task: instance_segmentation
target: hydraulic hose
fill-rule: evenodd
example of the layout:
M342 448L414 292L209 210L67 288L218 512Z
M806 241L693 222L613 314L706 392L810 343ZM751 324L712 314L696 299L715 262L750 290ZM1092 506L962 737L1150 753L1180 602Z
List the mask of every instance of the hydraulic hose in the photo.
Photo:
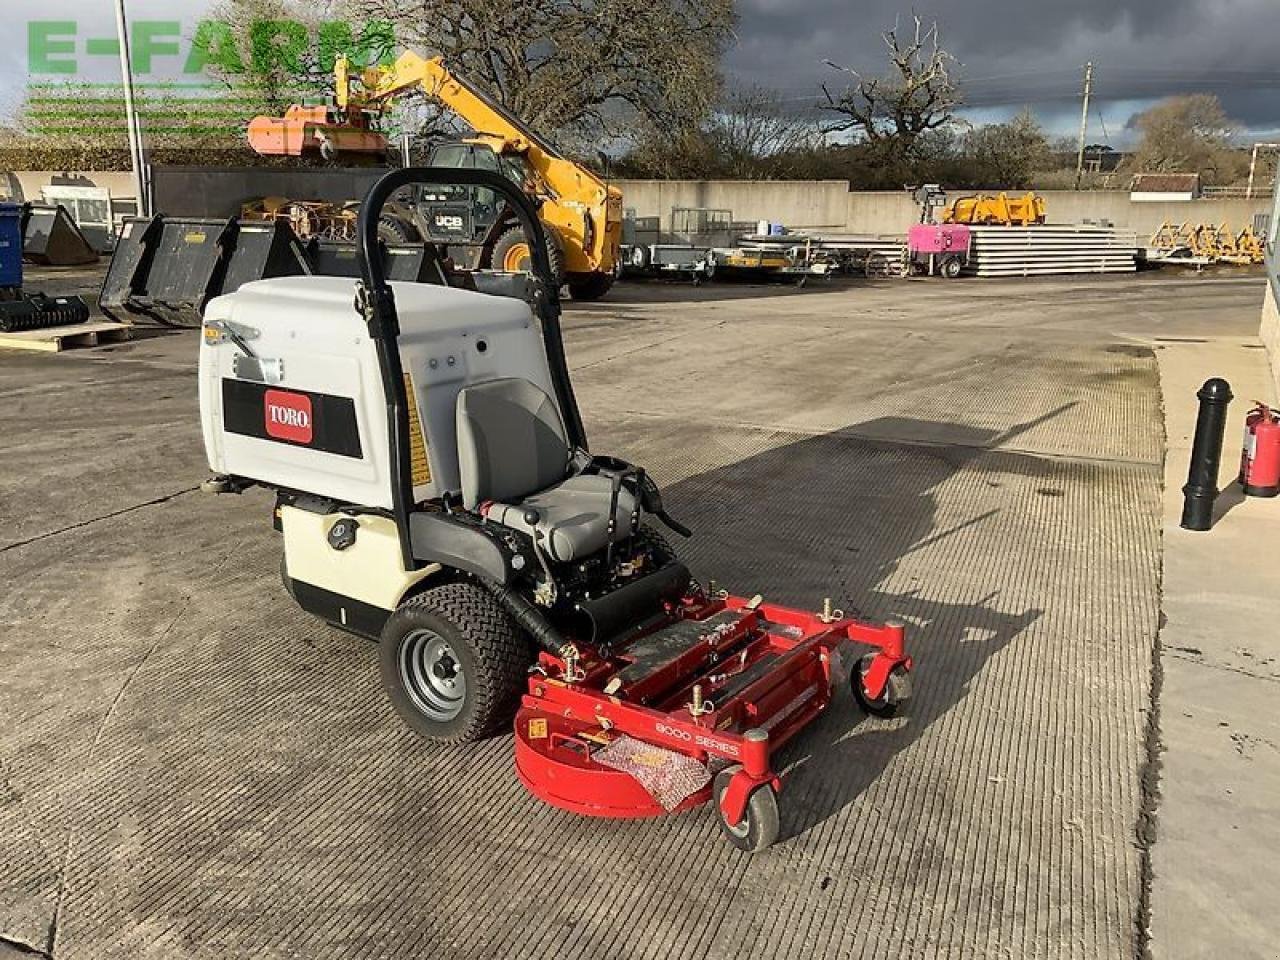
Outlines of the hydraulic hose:
M510 588L498 583L482 578L477 578L479 583L488 590L513 619L519 627L529 634L540 649L557 658L562 658L569 643L548 621L544 615L526 598Z

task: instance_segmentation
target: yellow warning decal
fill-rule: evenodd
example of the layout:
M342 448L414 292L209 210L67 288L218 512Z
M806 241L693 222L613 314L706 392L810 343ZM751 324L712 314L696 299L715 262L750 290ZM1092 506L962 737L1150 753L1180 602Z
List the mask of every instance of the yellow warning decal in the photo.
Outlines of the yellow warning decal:
M183 239L186 244L203 244L206 239L206 235L198 232L189 232L184 235Z
M529 720L528 725L528 735L529 739L546 739L548 735L548 724L546 718L534 718Z
M410 455L412 482L414 487L430 484L431 475L424 432L420 420L417 399L410 373L404 372L404 381L407 400L410 441Z

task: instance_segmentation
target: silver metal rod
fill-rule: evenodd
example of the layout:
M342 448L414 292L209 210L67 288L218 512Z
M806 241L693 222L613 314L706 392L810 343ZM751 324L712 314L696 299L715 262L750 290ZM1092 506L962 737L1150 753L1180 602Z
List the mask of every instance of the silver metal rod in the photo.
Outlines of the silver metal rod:
M141 216L149 215L149 208L145 180L141 128L135 105L133 77L128 34L128 20L124 0L115 0L119 52L121 65L123 94L129 140L130 158L136 194L137 213Z

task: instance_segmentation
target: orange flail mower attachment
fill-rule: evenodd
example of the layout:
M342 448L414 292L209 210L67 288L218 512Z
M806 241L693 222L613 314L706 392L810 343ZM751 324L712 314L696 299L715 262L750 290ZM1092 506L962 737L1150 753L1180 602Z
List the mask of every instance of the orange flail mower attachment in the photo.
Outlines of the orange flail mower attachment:
M327 105L305 106L296 104L289 107L282 118L259 116L253 119L248 126L248 141L251 148L262 156L299 156L318 155L326 159L336 159L344 155L383 156L387 149L387 137L372 128L369 114L357 111L346 118Z

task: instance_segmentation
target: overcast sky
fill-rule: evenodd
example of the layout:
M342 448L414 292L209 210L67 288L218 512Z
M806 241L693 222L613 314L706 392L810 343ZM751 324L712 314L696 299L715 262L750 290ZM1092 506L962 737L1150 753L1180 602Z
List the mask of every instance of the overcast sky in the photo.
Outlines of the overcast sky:
M928 22L937 17L945 46L958 60L972 120L1002 119L1029 103L1052 131L1073 134L1079 122L1079 96L1084 62L1094 61L1097 104L1089 119L1089 139L1124 146L1129 119L1154 99L1174 92L1208 90L1219 94L1229 110L1256 138L1280 130L1280 0L926 0L915 7ZM725 60L730 82L760 84L778 89L798 110L816 101L823 80L840 85L842 76L821 63L826 58L870 74L883 70L885 62L880 32L893 25L896 14L908 22L911 6L892 0L739 0L738 41ZM118 62L108 53L90 51L90 39L114 36L113 4L108 0L0 0L0 12L19 27L0 51L0 114L14 111L29 80L51 81L70 77L31 76L30 21L62 21L74 24L73 53L77 78L100 82L118 80ZM184 52L195 24L212 7L212 0L126 0L134 20L178 20L187 40L179 44ZM155 56L149 80L179 79L184 53Z
M945 47L960 61L967 101L976 106L975 120L1007 115L1030 103L1045 122L1061 133L1078 128L1083 65L1093 60L1098 108L1090 118L1090 138L1123 140L1126 122L1154 98L1181 91L1208 90L1220 94L1230 113L1256 132L1280 129L1280 0L927 0L914 8L927 21L937 19ZM729 72L743 82L765 82L801 99L825 81L841 85L840 75L821 63L825 58L872 74L884 69L882 31L894 25L895 15L909 23L911 6L892 0L739 0L739 43L726 59Z

